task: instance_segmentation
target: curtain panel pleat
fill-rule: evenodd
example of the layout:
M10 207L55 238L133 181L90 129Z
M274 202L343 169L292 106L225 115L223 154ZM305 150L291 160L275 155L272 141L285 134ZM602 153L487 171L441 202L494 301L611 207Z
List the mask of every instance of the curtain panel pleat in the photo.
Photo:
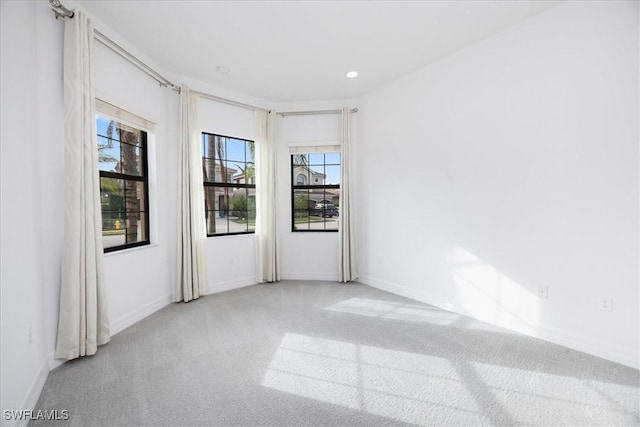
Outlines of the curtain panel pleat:
M339 248L338 252L339 262L339 282L345 282L354 281L357 277L355 243L352 219L353 215L352 202L352 184L350 162L350 135L351 131L350 120L350 109L346 106L342 111L341 154L341 170L339 216Z
M54 358L67 360L96 353L98 346L109 342L110 336L103 258L100 193L92 62L93 40L93 25L82 11L76 11L74 19L65 19L63 72L64 80L64 154L65 188L64 239L61 273L60 308L56 347Z
M260 283L269 282L275 282L279 280L278 235L277 199L276 184L277 174L276 123L276 116L274 112L255 111L254 116L255 145L257 161L256 166L256 228L255 232L256 238L256 281Z
M177 262L178 277L174 294L174 300L187 302L200 297L207 289L207 274L205 262L204 246L206 236L204 212L204 196L201 152L199 148L200 136L199 118L200 96L190 92L187 86L183 85L181 89L180 102L180 124L179 179L178 198L179 202L178 217L179 228Z

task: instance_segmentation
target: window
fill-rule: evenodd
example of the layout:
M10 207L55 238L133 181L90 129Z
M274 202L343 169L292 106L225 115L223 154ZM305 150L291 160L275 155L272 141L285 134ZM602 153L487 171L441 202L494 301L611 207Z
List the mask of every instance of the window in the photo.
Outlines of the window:
M338 209L340 202L340 153L336 152L295 153L291 155L292 207L292 231L338 231Z
M102 221L102 230L104 253L149 244L149 234L147 140L147 133L114 120L97 115L97 133Z
M254 233L255 229L255 154L253 141L207 133L202 133L202 162L204 182L206 227L208 236L215 236Z

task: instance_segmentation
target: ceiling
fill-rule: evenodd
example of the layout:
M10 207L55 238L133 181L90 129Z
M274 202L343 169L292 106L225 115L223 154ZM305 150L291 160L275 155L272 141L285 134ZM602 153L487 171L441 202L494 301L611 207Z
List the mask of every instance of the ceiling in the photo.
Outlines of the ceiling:
M232 1L153 1L133 0L121 1L79 0L77 2L151 59L171 72L275 102L320 100L354 98L555 5L557 1L534 0L468 1ZM347 79L344 74L351 70L359 71L359 78ZM219 67L227 68L228 74L218 72Z

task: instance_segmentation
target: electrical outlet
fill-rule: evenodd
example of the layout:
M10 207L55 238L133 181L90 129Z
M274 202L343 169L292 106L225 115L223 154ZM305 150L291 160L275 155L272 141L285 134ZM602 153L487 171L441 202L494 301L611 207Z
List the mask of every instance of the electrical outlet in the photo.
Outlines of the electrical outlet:
M612 299L610 298L602 298L600 302L600 307L602 311L605 311L610 312L613 310L612 303Z
M546 299L548 299L548 287L546 286L538 286L538 290L537 294L539 298Z

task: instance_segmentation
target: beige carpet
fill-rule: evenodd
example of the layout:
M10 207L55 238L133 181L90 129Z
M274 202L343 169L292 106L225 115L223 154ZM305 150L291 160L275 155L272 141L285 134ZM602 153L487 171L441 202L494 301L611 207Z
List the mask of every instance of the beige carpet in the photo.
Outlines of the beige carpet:
M68 363L51 372L36 409L69 410L69 420L52 422L31 421L30 425L118 426L155 425L408 425L640 425L639 408L640 375L637 370L502 329L359 284L291 281L268 285L258 285L201 298L187 304L173 304L119 334L95 356Z

